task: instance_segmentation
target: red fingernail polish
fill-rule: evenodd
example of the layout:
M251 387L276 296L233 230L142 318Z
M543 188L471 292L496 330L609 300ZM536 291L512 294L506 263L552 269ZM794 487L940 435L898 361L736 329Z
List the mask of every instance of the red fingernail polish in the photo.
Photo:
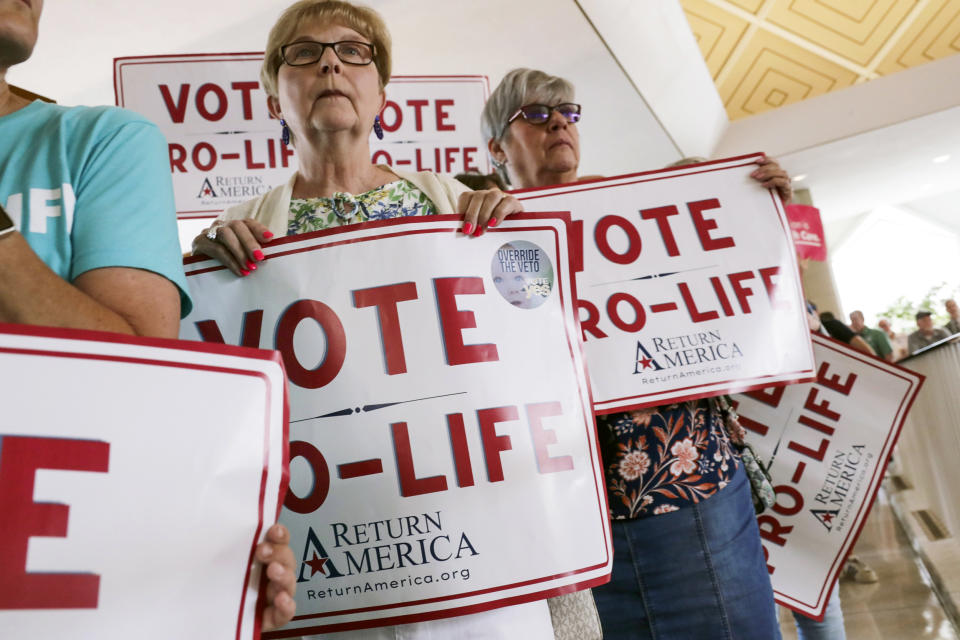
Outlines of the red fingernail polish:
M273 233L269 231L265 231L262 236L266 239L270 239L274 237L274 235Z
M244 276L245 276L249 275L250 271L246 270L241 270L241 274Z
M472 223L465 223L463 227L463 233L466 235L470 235L474 228Z
M487 225L490 229L494 227L498 224L498 220L494 217L493 217L488 221Z
M265 257L262 251L260 250L255 250L253 253L255 259L259 261L261 261L265 259Z
M478 237L483 234L483 227L482 227L478 225L474 233L474 237Z

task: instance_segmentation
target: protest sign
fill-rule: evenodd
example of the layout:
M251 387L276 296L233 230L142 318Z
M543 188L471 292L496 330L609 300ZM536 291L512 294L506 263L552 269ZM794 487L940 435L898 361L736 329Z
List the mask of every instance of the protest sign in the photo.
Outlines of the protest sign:
M117 105L134 110L156 123L167 138L178 218L212 218L230 206L249 200L287 181L296 167L293 147L282 144L280 124L267 110L267 97L258 80L263 53L238 53L121 57L114 60L114 80ZM480 114L490 90L487 77L475 75L394 76L386 88L386 105L381 115L385 139L381 141L371 134L372 162L389 165L401 171L432 171L440 173L490 172L489 161L479 128Z
M785 207L786 214L789 221L793 241L797 254L800 259L806 258L817 261L825 261L827 257L827 251L822 221L819 209L808 205L790 204Z
M386 164L403 171L432 171L436 173L451 174L466 172L490 173L492 169L484 140L480 130L481 113L489 95L489 84L486 76L475 75L447 76L393 76L386 88L387 102L381 114L384 139L371 138L372 161L377 164Z
M64 638L124 639L132 637L161 640L179 637L251 639L259 636L256 608L262 568L252 560L255 546L276 518L287 481L285 378L278 354L258 350L15 325L0 325L0 381L4 404L0 424L0 626L5 637L57 640Z
M772 461L771 472L778 503L757 519L777 602L809 616L821 618L844 561L855 543L868 514L904 421L923 380L923 376L856 351L843 343L814 334L813 341L818 377L813 383L766 389L735 396L742 425L749 431L747 439L765 463Z
M583 269L577 278L581 324L593 389L594 411L605 413L811 379L813 363L797 266L781 202L773 192L760 188L750 175L760 154L677 168L516 192L527 211L566 210L582 225Z
M378 626L466 614L537 599L607 581L610 569L609 522L576 320L565 214L520 214L475 238L461 234L461 216L406 217L287 237L263 246L266 259L250 277L237 278L214 261L186 261L195 308L182 325L182 337L276 348L283 354L291 384L291 487L280 520L290 528L298 567L298 612L293 623L273 637Z

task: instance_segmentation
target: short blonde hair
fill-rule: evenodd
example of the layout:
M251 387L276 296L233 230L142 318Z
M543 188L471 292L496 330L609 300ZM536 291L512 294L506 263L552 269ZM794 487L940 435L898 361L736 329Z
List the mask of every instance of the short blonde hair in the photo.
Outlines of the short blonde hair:
M381 89L386 86L391 76L391 37L381 16L375 11L367 7L359 6L343 0L300 0L289 7L281 14L269 33L260 74L261 83L267 94L274 98L278 97L277 79L282 60L281 49L294 35L303 22L313 20L324 21L341 24L356 31L371 41L375 47L374 62L378 71Z

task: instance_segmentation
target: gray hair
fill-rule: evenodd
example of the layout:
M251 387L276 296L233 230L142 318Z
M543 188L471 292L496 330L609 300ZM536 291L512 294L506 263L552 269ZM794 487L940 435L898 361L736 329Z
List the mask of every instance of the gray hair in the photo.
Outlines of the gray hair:
M507 133L507 120L522 106L533 103L539 103L553 105L564 102L573 102L575 95L574 85L566 79L537 70L525 68L518 68L507 73L493 92L484 107L481 119L482 132L485 140L501 140Z

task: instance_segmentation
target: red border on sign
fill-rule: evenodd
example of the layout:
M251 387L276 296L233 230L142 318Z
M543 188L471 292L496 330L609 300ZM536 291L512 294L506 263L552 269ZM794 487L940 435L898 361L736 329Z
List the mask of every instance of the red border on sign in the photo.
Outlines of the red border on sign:
M819 616L811 616L819 621L823 620L826 606L847 556L854 546L861 533L880 487L880 481L884 475L890 459L890 454L899 437L906 418L920 389L925 381L925 376L900 366L860 352L833 338L814 333L810 338L822 347L854 359L861 363L883 371L905 381L908 386L899 404L891 427L878 455L879 463L870 479L867 490L867 496L856 513L854 522L840 546L840 552L834 560L820 589L816 604L812 604L793 598L775 590L775 595L779 604L810 617L810 611L798 609L796 602L813 610L821 609Z
M113 80L116 106L124 107L122 84L119 77L122 73L122 68L126 66L134 66L146 64L164 64L195 61L191 59L202 59L202 61L215 61L229 62L262 59L264 52L239 52L235 53L209 53L187 54L164 54L148 56L128 56L114 58ZM218 61L213 58L224 58ZM239 56L249 56L245 59Z
M460 234L462 215L449 214L424 217L410 217L373 221L280 238L263 246L265 260L349 244L421 234ZM600 585L609 581L609 575L605 575L575 583L486 602L434 611L264 633L264 638L283 638L315 633L367 628L389 624L416 622L459 616L542 599ZM475 591L375 606L296 616L294 621L346 615L456 600L545 582L597 570L610 563L610 549L607 545L605 560L598 564L574 570ZM535 225L540 221L562 220L567 230L567 251L570 264L575 264L581 260L579 244L570 240L571 221L567 212L548 213L518 213L510 217L510 221L530 221L532 225L490 228L485 233L514 233L522 231L548 231L554 233L555 255L563 256L558 230L554 226ZM579 320L564 298L564 278L567 272L558 268L556 274L561 307L565 317L569 310L573 322L565 326L572 367L576 364L575 349L584 363L584 381L588 383L579 392L592 405L592 393L579 336ZM582 416L591 458L603 467L590 406L582 405ZM593 472L595 494L602 514L601 534L605 544L610 540L607 495ZM340 235L368 229L382 230L382 233L358 238L336 239ZM188 271L187 277L227 269L219 265ZM441 222L447 224L429 229L402 230L403 226L422 225L426 222ZM183 259L185 266L210 261L206 256L194 256ZM328 238L327 242L285 249L285 245ZM571 270L569 284L571 298L576 300L576 282Z
M529 200L561 194L602 189L683 176L710 172L754 164L758 160L766 155L762 152L748 154L676 167L669 167L605 177L596 178L547 186L512 190L508 192L514 195L544 192L539 196L532 195L518 198L520 200ZM692 169L720 164L725 164L744 160L741 164L694 171ZM604 184L614 181L623 180L629 178L640 178L647 176L657 176L651 178L613 184ZM680 174L678 175L657 175L659 174ZM785 220L780 221L785 224Z
M629 411L665 402L678 402L694 400L730 393L738 393L776 386L782 386L816 380L812 369L734 380L717 381L675 389L680 392L689 388L690 392L678 397L660 398L669 391L659 391L626 396L594 402L594 414L601 415ZM509 191L522 201L573 193L615 188L649 182L738 168L754 164L766 155L761 152L676 167L672 167L556 185ZM780 199L771 188L768 192L788 246L792 246L789 224ZM792 273L799 291L803 291L797 275ZM814 360L810 346L810 360ZM779 378L775 380L768 380L773 377Z
M583 589L597 587L609 581L609 576L603 576L572 585L510 597L495 602L497 606L485 606L491 603L466 606L405 616L404 615L375 619L376 625L370 625L373 620L339 623L331 625L265 632L263 637L269 640L296 637L319 632L326 633L355 630L416 622L424 622L478 613L504 607L522 604L574 592Z
M34 326L0 323L0 333L11 335L70 340L75 344L82 342L120 344L187 351L271 361L277 364L286 380L282 359L276 351L157 338L146 338L98 331ZM270 377L259 371L141 357L10 347L0 347L0 353L41 356L45 357L102 361L202 371L259 378L270 392L271 388ZM271 399L273 394L267 393L264 420L264 450L259 491L257 523L252 540L241 590L235 637L239 640L241 632L248 587L253 566L256 547L263 531L264 507L269 467L270 447ZM288 446L289 409L286 385L283 390L282 470L278 489L278 508L273 520L277 520L289 483L289 459ZM260 618L258 614L254 619L253 638L257 640L260 636ZM264 592L262 588L258 594L256 610L260 614Z

